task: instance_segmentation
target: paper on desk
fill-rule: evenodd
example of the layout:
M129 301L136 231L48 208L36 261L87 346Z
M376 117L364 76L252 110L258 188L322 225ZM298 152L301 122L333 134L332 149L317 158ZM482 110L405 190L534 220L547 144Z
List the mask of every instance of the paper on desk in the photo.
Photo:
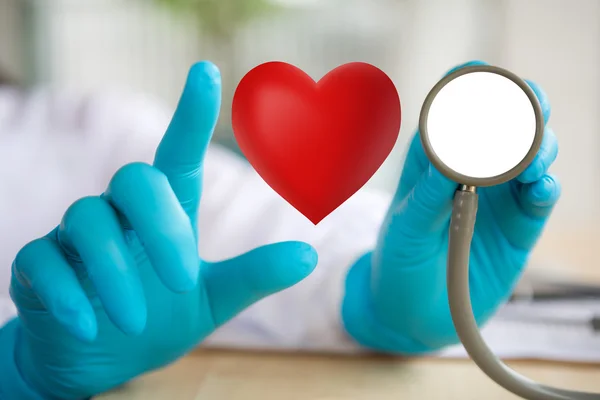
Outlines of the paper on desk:
M496 355L503 359L530 358L551 360L600 363L600 332L594 332L590 324L590 319L595 315L600 317L600 300L581 300L573 301L537 302L523 304L518 303L506 305L486 326L481 332L486 342ZM466 352L462 346L455 346L440 353L440 356L449 358L466 357ZM559 321L548 322L547 319L551 319Z

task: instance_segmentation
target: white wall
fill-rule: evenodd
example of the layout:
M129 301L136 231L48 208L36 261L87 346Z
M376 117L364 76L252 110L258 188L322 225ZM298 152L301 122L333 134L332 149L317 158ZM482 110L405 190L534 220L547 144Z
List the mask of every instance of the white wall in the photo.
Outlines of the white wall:
M147 92L159 96L174 106L190 65L200 59L211 59L214 55L207 39L194 30L190 22L169 14L160 12L146 0L89 0L85 3L78 0L48 0L45 13L48 34L40 38L43 42L39 56L43 60L45 79L54 85L88 91L113 87ZM385 62L397 49L395 36L389 34L397 32L398 20L381 1L348 0L344 1L337 0L296 6L281 11L269 19L257 19L238 34L235 52L235 75L238 80L252 67L269 60L282 60L295 64L317 79L333 68L343 63L365 59L388 71L392 64ZM227 109L234 87L228 85L231 93L225 93L221 121L225 127L229 125ZM230 132L221 132L229 137L217 136L218 140L229 139ZM402 4L402 2L383 0L385 4Z
M549 234L555 236L565 232L589 232L600 223L600 25L600 2L596 0L527 0L485 1L477 0L429 1L411 0L404 21L409 24L410 36L400 43L404 50L398 53L397 67L391 73L403 98L403 128L397 148L373 181L374 185L384 187L392 185L399 173L406 142L417 126L419 109L428 91L447 69L460 62L477 59L505 67L540 84L549 95L553 109L550 125L558 135L560 146L560 156L551 171L559 176L563 187L563 195L548 228Z
M461 0L446 1L442 0L410 0L402 2L405 7L393 9L391 4L386 6L392 16L402 15L393 34L397 39L395 49L389 53L395 58L390 63L388 72L395 82L401 97L403 115L401 133L395 149L386 162L370 182L373 186L393 190L400 173L407 144L417 128L420 109L426 95L431 88L443 75L446 71L458 64L475 59L480 59L492 63L497 62L500 43L499 30L503 23L503 6L501 1Z
M47 80L55 85L86 91L110 88L115 88L147 92L158 95L170 102L175 102L188 68L200 55L202 49L198 36L184 20L171 18L169 14L159 13L145 1L93 0L49 0L45 11L47 34L39 39L43 42L41 57L47 65Z
M257 22L242 33L239 39L238 58L240 74L261 62L278 59L294 63L316 78L341 63L358 60L372 62L388 73L396 83L401 96L403 111L402 131L395 151L369 184L393 191L399 173L406 143L416 127L419 110L426 93L448 68L467 60L482 59L511 69L523 76L537 81L548 91L553 107L551 123L560 140L560 156L553 170L563 181L564 193L549 229L551 234L589 229L600 222L600 22L600 0L428 0L331 0L311 3L277 19ZM43 47L53 56L46 61L49 77L57 84L92 90L111 85L152 92L174 104L190 63L204 56L201 38L180 21L158 13L146 6L137 6L133 0L48 0L48 32Z
M561 0L510 0L507 15L506 38L502 51L502 63L521 74L538 82L548 93L552 106L552 114L549 125L553 128L559 138L560 148L559 157L552 171L560 177L564 189L562 198L551 221L550 229L581 230L590 230L600 222L600 1L594 0L565 1Z
M76 86L79 90L94 89L109 84L153 92L174 101L180 89L179 85L191 63L208 55L209 48L200 34L193 30L190 23L178 17L159 12L146 0L48 0L45 13L48 34L40 38L51 55L47 60L50 70L49 80L58 85ZM274 18L256 21L239 34L236 55L240 77L249 69L262 62L279 59L294 63L317 78L341 63L367 58L378 64L385 59L386 50L398 50L388 45L395 41L386 32L397 32L398 18L388 11L387 5L402 4L403 1L375 0L371 2L362 0L314 2L281 12Z
M24 63L25 57L25 51L24 53L25 44L20 33L23 32L21 6L21 0L0 0L0 68L11 74L17 79L26 79L26 71Z

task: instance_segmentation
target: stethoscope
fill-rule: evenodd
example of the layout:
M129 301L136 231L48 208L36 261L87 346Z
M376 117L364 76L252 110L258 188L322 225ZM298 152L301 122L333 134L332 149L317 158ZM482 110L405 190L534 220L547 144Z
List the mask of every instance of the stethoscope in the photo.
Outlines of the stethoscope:
M446 177L460 184L454 199L449 235L447 270L447 283L450 309L453 322L459 338L470 357L482 371L498 384L518 396L532 400L600 399L600 394L571 391L546 386L533 381L517 373L504 364L487 346L480 333L472 311L469 286L469 258L478 204L476 188L497 185L510 181L523 172L534 159L540 147L544 132L544 120L541 107L534 92L525 81L507 70L492 66L473 66L463 68L449 74L436 84L427 96L421 111L419 125L422 144L431 163Z

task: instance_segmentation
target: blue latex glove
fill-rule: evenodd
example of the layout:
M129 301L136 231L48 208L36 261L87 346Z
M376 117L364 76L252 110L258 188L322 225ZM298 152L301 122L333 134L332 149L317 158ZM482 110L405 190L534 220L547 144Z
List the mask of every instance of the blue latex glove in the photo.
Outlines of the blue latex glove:
M220 73L214 65L204 62L193 66L174 117L157 151L154 164L133 163L125 166L115 174L103 195L80 199L69 208L59 226L47 236L29 243L19 253L14 263L10 292L20 315L0 331L0 399L80 399L109 390L141 374L172 362L192 349L216 328L259 299L293 285L308 275L316 267L317 255L313 248L302 242L284 242L261 247L234 259L214 263L202 261L198 256L196 220L200 197L203 159L218 116L221 98Z
M381 351L408 354L417 354L432 351L458 342L449 309L446 286L446 267L449 225L453 199L457 184L448 180L432 167L425 154L417 133L410 146L398 188L386 218L376 249L363 257L352 267L347 277L345 298L343 308L343 318L347 331L362 345ZM484 324L510 296L528 260L530 254L560 194L560 187L555 177L546 172L557 156L558 148L556 137L549 128L545 128L544 140L537 156L530 166L515 180L499 186L479 189L479 208L471 252L470 279L473 310L479 324ZM536 84L528 81L540 101L546 123L550 114L550 107L545 94ZM471 62L458 67L481 64L483 62Z

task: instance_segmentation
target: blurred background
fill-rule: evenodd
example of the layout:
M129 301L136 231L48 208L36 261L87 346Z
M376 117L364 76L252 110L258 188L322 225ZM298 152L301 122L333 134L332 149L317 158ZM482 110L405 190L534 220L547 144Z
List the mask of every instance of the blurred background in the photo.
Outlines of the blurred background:
M53 86L87 92L113 87L147 94L174 106L190 65L198 59L210 59L221 67L224 85L224 105L215 140L236 149L229 121L229 111L233 91L244 73L262 62L280 60L295 64L317 80L331 69L345 62L364 61L378 66L392 78L399 91L403 107L402 132L394 152L367 186L393 192L399 175L406 144L416 127L420 106L427 92L450 67L468 60L479 59L510 69L522 76L537 81L549 94L553 107L551 123L560 140L560 155L553 170L562 179L564 194L535 255L536 264L545 268L556 267L567 270L574 266L593 275L596 265L595 244L600 243L600 26L600 0L438 0L37 0L0 0L0 64L16 79L28 85Z

